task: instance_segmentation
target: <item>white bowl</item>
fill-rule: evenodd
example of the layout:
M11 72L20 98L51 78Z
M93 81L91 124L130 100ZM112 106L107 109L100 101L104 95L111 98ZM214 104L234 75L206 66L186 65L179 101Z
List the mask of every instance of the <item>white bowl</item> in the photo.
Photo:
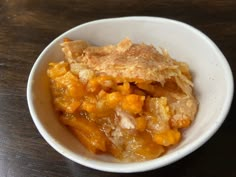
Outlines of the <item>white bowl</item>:
M205 143L218 129L225 119L230 108L233 95L233 79L231 71L226 59L218 48L206 35L194 28L184 23L169 19L152 17L126 17L122 18L105 19L91 22L78 26L62 34L48 45L40 55L36 61L32 69L28 80L27 91L27 99L30 112L34 122L39 131L46 141L57 151L66 157L76 162L85 166L104 171L115 172L139 172L159 168L174 162L191 153ZM50 96L49 81L46 74L47 67L49 62L62 60L63 56L59 44L66 37L73 39L82 39L97 45L114 44L127 36L136 43L141 43L152 44L157 47L160 46L168 50L172 57L188 63L193 74L196 96L200 103L196 119L190 128L184 132L184 137L180 144L168 151L168 153L159 158L149 161L133 163L120 163L110 156L104 155L96 155L90 154L66 128L59 123L52 106Z

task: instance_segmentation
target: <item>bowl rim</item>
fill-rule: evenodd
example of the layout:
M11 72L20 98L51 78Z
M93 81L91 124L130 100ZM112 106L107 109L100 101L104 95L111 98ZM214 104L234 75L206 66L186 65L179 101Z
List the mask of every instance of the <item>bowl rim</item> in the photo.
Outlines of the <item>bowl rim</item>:
M226 118L228 113L230 109L233 98L234 88L233 75L228 62L225 57L213 41L207 36L199 30L183 22L167 18L160 17L142 16L129 16L125 17L108 18L97 20L92 21L78 25L68 30L57 37L43 50L34 63L29 75L27 84L27 88L26 92L28 105L31 116L36 127L42 136L47 142L51 146L59 153L75 162L88 167L102 171L111 172L121 173L142 172L159 168L170 164L175 162L188 155L197 149L210 139L220 127ZM146 21L155 23L160 22L171 23L176 25L180 25L195 33L201 37L210 45L221 59L221 63L223 64L225 72L228 78L227 83L227 94L225 100L224 108L218 116L218 121L209 128L201 137L192 143L178 150L178 153L174 153L170 156L163 156L159 158L147 161L142 162L122 163L114 163L104 162L79 156L71 152L66 149L54 139L51 136L37 118L32 99L33 98L32 91L33 79L38 66L41 61L42 57L46 54L48 50L64 36L80 28L85 26L92 25L105 22L112 22L123 21L123 20Z

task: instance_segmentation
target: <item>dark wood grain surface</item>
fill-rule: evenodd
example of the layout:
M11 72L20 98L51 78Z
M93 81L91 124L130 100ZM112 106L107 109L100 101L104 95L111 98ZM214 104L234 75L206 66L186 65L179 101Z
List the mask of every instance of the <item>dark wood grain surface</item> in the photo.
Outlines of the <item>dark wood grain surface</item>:
M100 0L96 1L82 0L0 0L0 177L50 177L105 176L134 176L160 176L195 177L201 176L214 177L236 177L236 121L235 116L236 103L233 101L232 107L225 122L216 134L204 145L198 150L179 161L163 168L147 172L134 174L116 174L97 171L77 164L65 158L48 145L38 132L30 116L26 100L26 86L29 73L37 57L47 44L60 34L73 27L89 21L104 18L126 16L155 16L171 18L185 22L199 29L206 34L215 42L225 55L233 71L234 77L236 77L236 0L196 0L192 1L182 0L139 0Z

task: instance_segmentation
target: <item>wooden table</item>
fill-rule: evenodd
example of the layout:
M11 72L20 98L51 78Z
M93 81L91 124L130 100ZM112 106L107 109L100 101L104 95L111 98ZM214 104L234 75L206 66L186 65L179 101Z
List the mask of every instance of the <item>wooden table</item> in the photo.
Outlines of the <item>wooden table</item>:
M190 177L204 176L211 177L236 177L236 144L235 131L236 120L234 116L236 108L235 101L233 102L232 107L224 124L214 136L204 145L198 150L179 161L163 168L143 173L133 174L116 174L97 171L77 164L65 158L48 145L38 132L30 116L26 100L26 86L29 73L37 57L44 48L56 37L67 30L73 27L89 21L104 18L126 16L155 16L171 18L185 22L199 29L209 36L219 47L226 57L233 71L234 77L236 77L236 0L196 0L192 1L178 0L174 1L168 0L148 0L144 1L132 0L102 0L98 1L74 0L0 0L0 177L49 177L104 176L167 176Z

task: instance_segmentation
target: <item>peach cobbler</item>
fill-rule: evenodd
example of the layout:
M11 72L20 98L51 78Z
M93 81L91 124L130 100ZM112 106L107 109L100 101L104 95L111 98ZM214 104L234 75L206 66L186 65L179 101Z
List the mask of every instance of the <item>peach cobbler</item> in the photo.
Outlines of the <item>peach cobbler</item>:
M103 47L94 46L83 40L75 40L65 39L61 45L64 56L64 61L53 63L49 63L49 67L47 72L51 82L51 88L54 106L59 115L60 122L66 126L88 150L94 153L108 153L123 161L141 161L156 158L165 153L168 148L180 142L181 138L181 129L189 127L193 120L197 111L198 104L193 92L193 86L191 74L187 63L179 62L171 58L165 50L158 51L152 45L140 44L134 44L127 38L115 45L101 46Z

